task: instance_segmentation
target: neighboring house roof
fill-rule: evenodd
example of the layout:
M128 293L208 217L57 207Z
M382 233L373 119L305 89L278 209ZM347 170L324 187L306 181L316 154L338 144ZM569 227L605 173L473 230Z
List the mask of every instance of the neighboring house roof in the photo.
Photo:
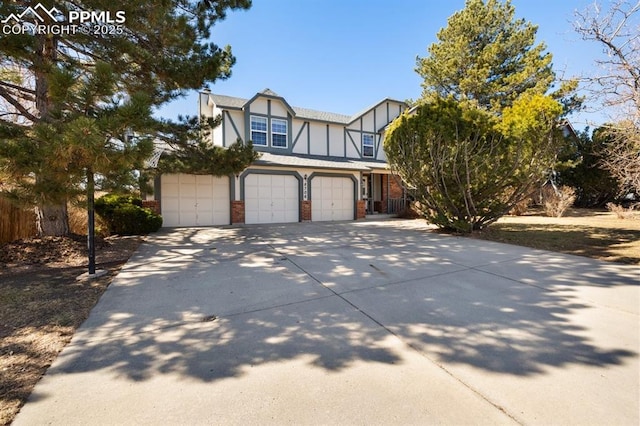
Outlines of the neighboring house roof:
M242 109L248 104L258 97L263 96L280 99L296 118L335 123L347 125L352 123L371 110L388 101L397 102L404 104L404 102L388 98L382 100L363 110L356 114L350 116L342 114L321 111L305 108L290 106L285 99L273 91L267 88L260 92L250 99L213 94L209 94L211 100L220 108L235 109Z
M361 161L340 157L315 156L303 155L305 156L289 155L282 155L265 152L261 152L260 158L253 163L259 165L304 167L315 168L338 169L360 171L369 171L372 169L389 169L386 162Z

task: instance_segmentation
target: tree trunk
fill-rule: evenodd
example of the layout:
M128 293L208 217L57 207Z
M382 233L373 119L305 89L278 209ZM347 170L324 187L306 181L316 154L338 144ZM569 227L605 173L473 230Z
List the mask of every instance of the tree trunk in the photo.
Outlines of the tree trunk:
M36 206L35 212L36 214L36 224L38 236L63 236L69 234L68 215L66 204L45 204Z
M36 53L34 61L35 89L35 105L38 112L38 117L41 122L46 122L50 120L51 103L48 80L51 68L56 62L56 52L58 40L56 36L42 35L36 36ZM39 200L35 208L36 218L36 226L38 236L63 236L69 234L69 225L67 207L66 202L58 202L45 199ZM37 175L36 180L43 179L41 175Z

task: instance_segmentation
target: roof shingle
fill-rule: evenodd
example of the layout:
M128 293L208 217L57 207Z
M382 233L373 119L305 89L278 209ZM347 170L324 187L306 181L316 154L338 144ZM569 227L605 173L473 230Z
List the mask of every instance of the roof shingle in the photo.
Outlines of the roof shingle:
M387 98L351 116L342 114L315 110L307 108L297 107L291 107L297 118L320 121L335 123L346 125L353 122L359 117L386 100L394 101L391 99ZM214 94L210 94L211 99L219 107L237 109L242 109L250 99ZM281 98L277 93L267 88L258 93L263 95Z

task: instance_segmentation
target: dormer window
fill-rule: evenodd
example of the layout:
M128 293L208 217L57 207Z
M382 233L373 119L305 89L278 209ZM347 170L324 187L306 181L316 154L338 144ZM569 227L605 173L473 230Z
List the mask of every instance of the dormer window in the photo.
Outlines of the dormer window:
M251 140L254 145L263 146L267 146L267 118L255 116L251 116L250 120L251 132Z
M287 148L287 124L288 124L286 120L272 118L271 121L271 146L279 148Z
M362 136L362 156L364 157L373 158L374 156L374 135L365 133Z

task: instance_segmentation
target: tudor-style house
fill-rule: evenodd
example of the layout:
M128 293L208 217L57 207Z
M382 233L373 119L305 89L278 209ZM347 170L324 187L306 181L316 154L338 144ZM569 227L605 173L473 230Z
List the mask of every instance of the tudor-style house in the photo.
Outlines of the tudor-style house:
M247 99L214 94L207 91L200 93L199 102L200 114L209 117L222 116L222 123L212 131L212 143L225 148L240 139L246 141L251 140L255 150L261 152L261 157L240 174L222 177L180 174L162 175L156 185L155 198L159 201L165 227L215 225L348 220L360 219L369 214L397 212L402 204L403 190L398 178L391 174L382 146L385 127L408 107L404 102L387 98L351 116L319 111L291 106L286 99L268 88Z

